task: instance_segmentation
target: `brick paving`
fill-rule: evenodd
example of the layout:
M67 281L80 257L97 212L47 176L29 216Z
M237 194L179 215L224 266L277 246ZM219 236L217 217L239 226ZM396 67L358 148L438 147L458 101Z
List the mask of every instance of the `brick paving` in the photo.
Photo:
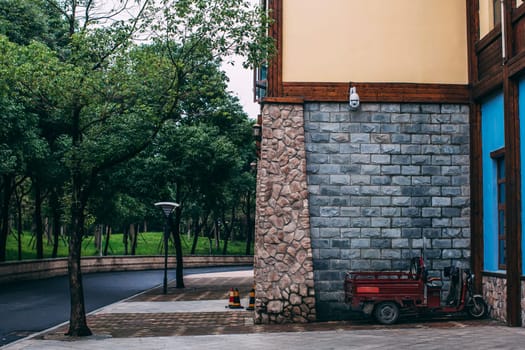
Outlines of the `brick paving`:
M74 338L64 336L68 326L63 326L7 346L6 350L46 350L69 349L82 350L105 349L121 350L194 349L204 347L209 350L239 348L267 350L273 348L300 349L398 349L402 348L434 350L461 348L466 350L495 349L521 349L525 333L525 329L504 327L500 323L489 320L472 320L460 317L427 319L419 318L404 318L397 325L387 326L378 325L370 320L361 320L299 324L253 325L253 311L223 309L220 300L209 300L204 297L224 297L224 306L228 301L228 290L233 287L245 291L250 289L253 282L251 277L204 278L200 276L185 277L186 288L181 290L171 285L166 296L162 294L162 288L157 288L117 304L118 308L109 306L88 316L88 323L95 336L90 337ZM181 310L180 305L187 303L196 307L192 312L172 312L172 310ZM199 311L214 306L206 301L218 301L220 312ZM145 312L133 312L134 305L146 304Z
M230 288L238 288L242 298L247 296L253 285L253 277L227 277L213 278L197 276L189 276L185 278L185 289L176 289L174 283L170 284L166 295L162 294L162 287L158 287L124 301L123 304L131 305L138 302L169 302L192 301L205 304L207 300L214 300L223 299L225 308L222 312L169 312L143 313L135 312L105 313L103 309L93 314L88 315L88 324L93 333L100 336L108 336L114 338L158 337L163 336L182 336L261 333L296 332L347 330L365 330L431 328L437 329L458 328L498 325L497 322L488 320L476 321L459 317L435 319L406 319L393 326L384 326L376 324L369 320L340 321L336 322L318 322L305 324L253 325L254 312L243 309L231 310L227 308ZM57 340L63 340L68 338L63 335L67 330L67 325L53 330L41 335L38 339Z
M238 288L241 297L247 296L250 291L253 287L253 277L217 277L213 278L190 275L184 278L185 289L176 289L175 282L171 282L168 286L168 291L165 296L162 292L162 287L160 286L138 295L128 300L133 302L142 301L181 301L204 300L213 300L224 299L227 303L229 296L229 292L231 288Z
M208 300L224 300L225 312L173 312L151 313L104 313L104 310L88 315L87 320L88 325L94 334L101 335L109 335L116 338L191 335L247 333L252 332L253 324L253 312L242 309L231 310L227 308L229 299L230 288L238 289L241 298L246 298L253 287L253 276L225 276L215 277L211 275L206 276L198 275L189 275L184 278L185 288L180 289L176 287L175 281L169 282L167 294L163 294L162 285L128 299L123 303L148 302L160 302L199 301L204 303ZM40 339L63 339L68 326L64 325L42 335Z

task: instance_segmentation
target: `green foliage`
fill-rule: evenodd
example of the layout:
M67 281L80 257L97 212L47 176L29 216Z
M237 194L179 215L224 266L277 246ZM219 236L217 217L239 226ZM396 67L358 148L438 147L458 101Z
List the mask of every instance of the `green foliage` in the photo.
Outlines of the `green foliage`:
M0 36L0 66L0 75L4 77L3 81L0 85L0 125L3 125L0 129L0 174L18 174L24 171L30 162L45 158L48 154L47 145L41 137L38 122L38 117L24 104L25 100L15 89L18 82L16 78L25 72L24 56L31 48L25 49L9 42L6 37ZM35 51L31 54L39 55Z
M59 215L60 224L69 224L73 234L82 236L89 224L102 223L121 228L145 220L155 223L159 221L158 214L152 204L158 200L180 196L183 220L200 220L207 228L220 219L235 222L234 211L250 203L247 196L253 195L254 179L249 166L254 159L251 125L237 100L227 93L227 79L219 66L233 54L244 56L246 66L256 66L264 62L272 51L272 42L266 35L269 22L264 12L251 9L244 0L182 0L136 1L138 12L135 18L112 20L129 2L115 2L119 7L102 14L99 1L41 0L0 0L0 27L7 36L0 36L0 104L2 108L0 138L0 173L29 178L33 185L38 183L44 194L50 195L43 211L49 215ZM11 179L0 179L0 185L11 185ZM247 233L238 228L238 235L245 237ZM143 44L135 39L147 37Z
M22 45L27 45L33 40L42 42L54 49L59 47L65 45L66 41L65 35L67 31L66 23L60 14L47 5L46 1L42 0L0 0L0 34L7 36L12 42Z
M235 54L245 57L244 65L254 67L259 65L267 60L268 54L273 52L273 40L267 36L269 20L265 12L261 9L251 9L249 3L244 0L161 0L155 10L156 15L153 21L153 29L158 33L164 33L160 38L173 42L184 43L184 49L179 57L183 57L193 54L196 47L206 46L213 57L225 58Z

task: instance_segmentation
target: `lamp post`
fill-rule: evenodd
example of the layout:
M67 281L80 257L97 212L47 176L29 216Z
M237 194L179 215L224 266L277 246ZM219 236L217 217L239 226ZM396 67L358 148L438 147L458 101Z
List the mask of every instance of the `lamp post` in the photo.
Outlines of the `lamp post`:
M154 204L156 207L160 207L163 211L165 215L166 219L164 233L164 268L163 289L163 293L167 295L167 272L168 250L169 224L169 217L175 208L179 206L179 203L169 202L158 202Z
M258 114L257 121L252 127L252 134L254 138L256 145L256 150L257 158L260 158L261 147L262 135L262 116Z

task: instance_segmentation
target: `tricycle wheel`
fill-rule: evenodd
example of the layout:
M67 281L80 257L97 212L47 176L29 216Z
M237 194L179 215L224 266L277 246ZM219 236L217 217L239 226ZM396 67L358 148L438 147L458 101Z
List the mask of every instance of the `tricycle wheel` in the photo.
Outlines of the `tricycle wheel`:
M477 319L481 319L487 315L488 308L486 303L485 302L482 297L478 296L474 296L470 302L467 306L467 311L470 316Z
M399 308L397 304L393 302L383 302L376 306L374 311L374 315L379 323L387 325L394 324L397 320L399 316Z

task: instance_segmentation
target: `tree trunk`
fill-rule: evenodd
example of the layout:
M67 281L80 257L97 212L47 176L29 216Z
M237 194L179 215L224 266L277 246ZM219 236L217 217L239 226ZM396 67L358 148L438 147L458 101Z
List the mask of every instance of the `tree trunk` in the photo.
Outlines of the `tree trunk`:
M172 236L173 236L176 254L176 288L184 288L183 273L183 266L182 245L180 235L180 229L182 214L181 192L179 186L177 186L176 197L176 202L180 204L169 217L169 224L172 231ZM173 216L175 216L174 223L173 220Z
M205 236L208 231L208 221L209 213L204 214L201 219L197 216L195 219L196 223L195 235L193 241L191 250L191 254L195 254L200 233L203 232L203 236Z
M175 209L175 219L173 223L173 215L169 215L169 221L172 234L174 241L176 253L176 288L184 288L183 273L183 265L182 248L180 234L180 229L181 213L182 211L180 206Z
M216 218L215 221L215 249L218 251L220 248L220 225L218 220Z
M52 258L56 258L58 253L58 249L60 237L60 232L61 224L60 222L61 218L60 205L57 193L53 190L50 198L53 221L52 227L53 233L53 243Z
M9 205L12 192L13 188L13 184L14 178L10 175L3 175L3 196L1 205L0 209L1 213L1 219L0 242L0 262L6 261L6 252L7 236L9 232Z
M23 191L21 191L20 197L15 189L15 193L17 208L17 234L18 240L17 242L18 260L22 260L22 233L23 229L22 224L22 206L23 196Z
M73 336L88 336L92 334L87 325L85 307L81 269L81 254L82 240L84 233L84 204L81 198L82 193L79 187L79 181L74 176L74 181L73 185L74 193L71 212L72 216L72 230L69 243L68 268L69 274L70 296L70 320L69 329L66 335Z
M124 230L123 235L124 253L124 255L128 255L128 242L129 232L129 228L125 227Z
M232 238L233 226L236 219L236 210L235 205L233 205L231 211L231 218L229 226L223 212L223 217L222 219L225 231L223 247L223 251L222 254L225 255L227 254L228 241Z
M89 185L83 179L81 172L82 166L78 155L74 155L73 159L71 184L72 188L71 219L72 231L70 235L69 245L68 264L70 295L70 318L69 329L66 334L72 336L88 336L92 334L87 325L85 307L81 269L81 256L82 240L84 235L85 207L89 192ZM82 107L76 105L72 111L72 140L73 148L77 147L81 144L82 135L80 128L80 115Z
M97 253L98 253L100 257L102 254L102 225L96 225L93 234L94 238L93 239L93 243Z
M190 254L193 255L195 254L196 249L198 242L199 235L202 227L200 221L198 217L194 222L193 235L194 233Z
M108 255L108 251L110 238L111 234L111 228L108 224L106 227L106 233L105 242L104 251L103 255L106 256Z
M253 222L252 224L251 213L251 193L248 193L246 201L246 221L247 225L246 230L246 246L245 253L246 255L250 255L251 253L252 239L254 232L254 227L255 223Z
M137 241L137 237L138 235L135 229L135 225L131 223L130 228L130 237L132 241L131 244L131 255L133 255L133 257L136 253Z
M44 233L41 208L42 208L42 200L43 202L40 184L38 180L34 180L35 200L35 207L34 216L35 224L36 246L36 259L43 259L43 239Z

